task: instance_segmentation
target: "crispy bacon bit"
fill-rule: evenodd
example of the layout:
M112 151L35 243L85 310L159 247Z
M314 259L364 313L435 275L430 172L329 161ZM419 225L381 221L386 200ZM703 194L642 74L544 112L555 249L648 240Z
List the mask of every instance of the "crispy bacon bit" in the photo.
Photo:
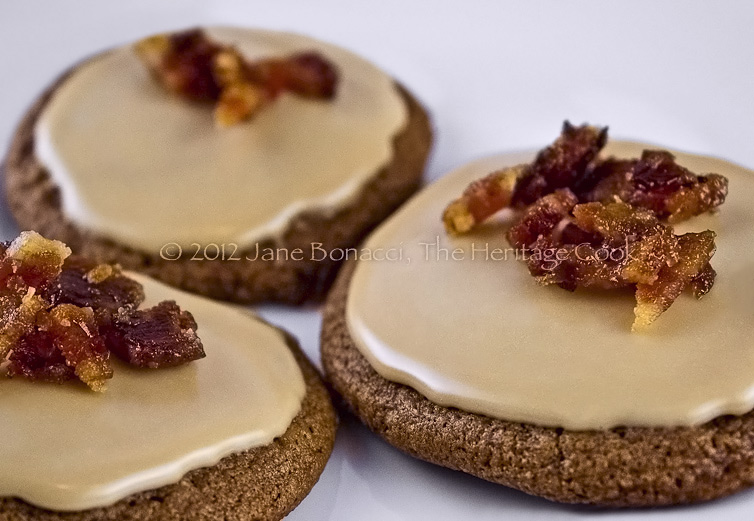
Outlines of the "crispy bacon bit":
M112 377L113 373L109 360L109 354L99 330L92 308L84 308L69 304L59 304L46 313L40 313L37 319L41 330L48 332L54 345L62 354L69 366L73 368L76 376L94 391L100 391L104 390L106 380Z
M3 268L3 279L16 276L21 284L34 287L44 287L59 274L65 259L70 255L71 251L62 242L49 240L32 231L21 232L19 237L10 243L4 251Z
M714 232L708 231L677 236L669 225L715 209L725 201L728 188L727 178L717 174L697 175L676 163L673 155L665 151L644 151L640 159L598 159L597 154L607 140L606 130L588 126L574 127L566 122L557 141L539 153L533 163L495 172L471 184L460 197L446 208L443 219L447 232L453 234L466 233L501 209L509 207L519 213L507 233L508 242L528 254L523 256L532 275L542 284L554 284L571 291L581 287L608 289L631 287L636 288L635 329L648 326L674 302L687 287L700 299L712 288L716 274L710 263L715 251Z
M3 249L0 264L0 359L1 362L24 335L34 330L37 313L47 307L39 293L50 285L59 275L64 261L70 254L70 250L61 242L48 240L35 232L22 232L21 235Z
M206 357L202 344L196 333L197 325L192 315L186 311L182 311L174 301L164 301L150 309L136 311L130 314L116 315L112 323L106 330L106 336L109 347L113 353L131 365L138 367L150 368L171 367Z
M650 210L660 219L676 223L715 209L723 203L727 195L728 183L726 178L717 174L698 175L677 164L673 155L666 151L645 150L640 159L599 159L597 155L607 142L607 129L583 125L576 128L565 121L561 136L551 145L540 152L532 163L498 171L470 184L461 197L447 207L443 216L446 230L452 234L466 233L502 209L510 207L519 211L542 197L559 189L569 188L578 198L579 202L610 202L618 200Z
M593 171L596 177L601 179L587 196L592 201L610 201L616 198L633 205L649 209L662 219L672 222L680 222L714 209L723 203L727 195L728 183L726 178L717 174L697 175L676 163L673 155L666 151L645 150L639 160L623 160L609 159L596 165Z
M224 46L209 39L199 28L184 32L150 37L137 43L135 49L154 77L170 92L193 101L207 101L215 103L215 119L218 125L225 127L247 120L286 91L308 98L321 99L331 99L335 96L338 82L338 74L334 65L316 52L302 52L283 58L266 58L248 63L233 46Z
M44 331L37 330L24 336L14 347L9 357L8 375L12 377L24 377L31 380L55 383L62 383L76 378L74 369L68 365L62 353L55 345L51 334Z
M517 248L535 252L525 257L530 271L541 284L556 284L565 289L574 290L578 287L592 287L608 289L636 286L635 329L647 326L666 310L687 286L692 288L697 296L707 291L715 277L709 262L714 250L714 233L709 231L697 234L674 235L670 226L663 224L648 210L634 207L621 202L575 204L576 198L569 190L562 190L541 198L527 209L521 218L508 232L509 241ZM559 232L563 223L580 230L589 242L568 242L564 234ZM541 254L548 251L558 253L557 257Z
M50 241L33 232L25 232L12 243L0 247L0 363L9 377L24 377L29 380L61 383L71 379L78 379L96 391L104 390L106 380L113 376L109 351L127 347L132 357L123 357L135 366L164 367L179 365L205 356L196 333L197 326L189 312L183 311L173 302L165 302L145 311L136 310L144 298L143 286L120 273L120 267L94 263L79 257L68 257L71 251L58 241Z
M81 257L73 256L66 261L59 277L47 292L47 298L57 304L67 303L82 307L90 307L97 311L106 311L110 313L121 311L135 310L144 300L144 294L142 286L134 280L122 274L120 268L116 266L97 264Z
M648 326L673 303L686 287L691 287L698 299L709 290L714 281L714 271L711 267L710 260L715 251L715 233L708 230L700 233L688 233L677 237L679 250L678 255L678 262L672 265L663 266L652 284L638 283L636 293L637 305L635 309L635 318L634 327L639 328ZM699 285L700 278L705 280Z
M482 222L500 210L510 205L514 187L517 179L525 169L524 164L514 167L497 171L470 184L463 193L462 197L451 203L446 209L443 215L443 220L448 231L453 234L460 234L468 232L477 224Z
M576 127L565 121L560 137L553 144L540 151L531 166L516 184L513 200L514 205L519 206L531 204L541 197L558 189L567 188L577 191L577 185L584 176L588 166L596 157L607 141L607 128L600 128L587 125Z
M605 144L608 130L586 125L575 127L566 121L563 126L561 135L554 143L540 152L532 163L494 172L486 177L471 183L460 198L454 201L446 208L443 218L447 232L454 234L468 233L474 227L499 211L510 206L520 209L534 202L541 197L563 188L573 188L584 176L588 166Z

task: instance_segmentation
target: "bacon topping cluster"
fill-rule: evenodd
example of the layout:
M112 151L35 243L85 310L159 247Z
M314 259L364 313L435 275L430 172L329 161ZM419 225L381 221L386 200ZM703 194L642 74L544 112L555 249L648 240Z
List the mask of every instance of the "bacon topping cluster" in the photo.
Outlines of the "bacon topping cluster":
M49 240L34 232L23 232L17 239L0 247L0 365L8 376L57 383L77 379L96 391L103 391L106 381L114 375L109 355L114 354L130 365L138 367L160 368L183 364L206 356L197 333L197 325L190 313L181 309L172 301L165 301L152 308L141 310L137 309L144 299L143 287L137 282L123 275L117 266L94 263L80 257L71 257L71 251L62 242Z
M235 47L214 42L200 28L182 32L152 36L137 43L135 49L156 80L169 91L187 100L215 103L215 121L219 126L228 127L249 119L286 91L307 98L329 100L335 97L338 83L338 72L334 65L318 53L313 51L299 52L286 57L261 59L247 62Z
M676 235L670 225L715 209L725 201L728 188L727 178L717 174L696 175L677 163L668 151L647 150L637 159L600 158L599 153L607 141L607 130L586 125L575 127L566 122L560 137L551 145L540 152L532 163L496 171L470 185L458 199L450 203L442 217L449 234L465 234L504 208L516 211L515 219L506 236L513 247L545 254L523 256L532 275L542 284L554 284L571 291L581 287L612 289L629 287L635 289L636 301L634 328L649 326L688 287L698 298L707 293L714 285L715 271L709 262L715 251L715 232L709 231Z

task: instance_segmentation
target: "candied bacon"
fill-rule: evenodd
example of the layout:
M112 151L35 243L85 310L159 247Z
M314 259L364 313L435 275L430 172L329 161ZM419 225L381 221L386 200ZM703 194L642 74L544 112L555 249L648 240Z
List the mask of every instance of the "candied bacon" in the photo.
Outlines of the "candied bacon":
M8 359L9 363L7 371L9 376L23 377L32 380L56 383L60 383L77 378L74 369L68 365L61 351L54 345L52 335L45 331L36 330L22 337L14 347Z
M465 190L462 197L452 202L446 209L443 215L443 220L446 228L450 233L459 234L468 232L477 224L482 222L505 207L509 206L516 180L524 170L524 165L514 167L493 172L487 176L471 183Z
M597 155L607 140L607 130L585 125L575 127L565 122L560 138L540 152L532 163L496 171L470 184L459 198L451 202L442 215L445 228L451 234L465 233L507 206L517 213L506 239L516 248L521 250L530 272L541 284L554 284L571 291L583 286L610 289L632 287L636 289L635 329L650 325L688 287L698 299L710 292L717 274L709 262L715 251L714 232L708 231L677 236L669 225L715 209L725 201L728 189L728 179L718 174L697 175L677 163L674 156L665 150L645 150L638 159L599 159Z
M174 301L164 301L153 307L145 310L138 310L132 313L116 315L110 325L104 329L108 346L113 353L131 365L138 367L151 368L171 367L206 357L202 344L196 332L197 325L193 317L189 312L181 310Z
M447 233L456 234L466 233L499 211L508 207L518 210L557 190L566 188L572 191L580 202L606 202L621 201L650 210L660 219L676 223L715 209L723 203L727 195L728 183L726 178L717 174L698 175L677 164L673 155L666 151L645 150L639 159L599 159L597 155L607 141L607 129L584 125L576 127L566 121L560 136L553 144L540 151L532 163L494 172L470 184L459 198L449 204L442 217Z
M16 239L11 242L3 252L2 267L0 271L4 282L10 277L18 278L18 282L26 286L42 289L58 276L64 261L72 252L61 242L47 239L32 231L23 231Z
M671 227L660 222L651 211L620 202L575 204L576 198L570 191L562 190L546 196L530 206L508 232L509 241L517 248L531 252L525 259L531 274L542 284L556 284L565 289L574 290L578 287L594 287L606 289L636 286L635 329L647 326L671 305L686 287L691 288L698 297L709 291L714 280L714 272L709 263L714 251L714 233L710 231L675 236ZM562 223L580 230L591 240L579 243L568 242L562 232ZM546 256L541 252L558 252L557 259L552 255Z
M105 264L98 264L78 256L72 256L64 263L62 271L57 280L48 291L47 297L54 303L68 303L83 307L90 307L98 311L105 310L110 313L125 309L130 310L136 309L144 300L144 294L142 286L134 280L122 274L119 267Z
M309 51L293 54L286 58L281 59L273 58L260 60L256 62L249 63L246 73L248 79L254 83L262 86L267 92L269 97L273 99L288 90L303 97L312 98L331 99L335 96L338 78L336 70L333 65L316 52Z
M46 304L40 295L59 275L65 259L70 255L70 251L63 243L46 239L37 233L28 231L23 233L3 249L0 263L0 361L4 358L19 340L26 334L33 331L37 313L46 308Z
M123 275L118 266L99 264L80 257L69 257L70 250L60 242L48 240L33 232L24 232L10 244L0 244L0 366L8 376L25 378L33 381L60 382L76 378L96 391L102 391L113 372L110 362L111 349L131 353L123 358L134 366L169 367L192 361L204 356L201 342L196 333L197 325L190 313L182 310L173 302L165 302L146 310L136 310L144 299L143 287L136 281Z
M460 197L451 203L444 212L443 219L447 232L454 234L465 233L499 211L510 206L520 209L542 197L559 189L572 188L585 173L589 164L597 155L606 142L608 129L584 125L576 127L565 121L561 134L555 142L541 151L532 163L498 171L471 183Z
M230 126L250 118L285 91L307 98L332 99L335 95L338 82L338 74L334 65L319 54L312 51L297 53L281 58L268 58L247 62L235 48L214 42L200 28L178 33L152 36L137 43L135 49L156 80L172 93L190 100L215 102L215 119L219 126Z
M48 332L54 346L61 352L67 364L73 368L76 376L94 391L103 391L107 379L112 378L113 372L109 360L109 352L105 345L104 339L99 330L92 308L76 306L72 304L59 304L47 312L42 312L38 318L40 330Z
M512 199L514 206L521 206L531 204L541 197L558 189L567 188L575 189L578 182L584 175L589 165L596 157L607 141L607 128L600 128L587 125L575 126L566 121L563 126L561 134L555 142L538 153L530 168L517 181Z
M645 327L652 323L661 314L669 308L686 287L691 287L698 299L709 290L714 280L714 270L710 271L710 260L715 251L715 233L709 230L699 233L688 233L677 237L679 249L678 261L674 264L663 266L654 282L650 284L638 283L636 291L635 328ZM700 276L708 279L699 286Z
M594 166L593 175L600 179L591 192L584 195L590 200L603 202L618 199L635 206L646 208L654 212L657 217L672 222L680 222L714 209L723 203L727 195L728 183L726 178L717 174L697 175L676 163L673 155L666 151L645 150L640 159L628 160L609 159Z
M222 89L214 73L214 57L222 48L205 38L201 30L190 30L169 35L158 35L147 38L137 43L136 50L154 77L170 92L195 101L212 101L217 99Z

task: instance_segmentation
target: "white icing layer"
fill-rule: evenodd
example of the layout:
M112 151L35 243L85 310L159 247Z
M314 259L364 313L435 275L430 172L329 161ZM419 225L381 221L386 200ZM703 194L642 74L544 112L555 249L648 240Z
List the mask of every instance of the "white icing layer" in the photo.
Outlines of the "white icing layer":
M307 100L286 93L251 121L223 130L214 125L211 105L190 103L167 94L152 78L129 46L100 56L82 66L61 85L44 110L35 128L35 153L61 191L63 213L77 225L128 245L154 253L170 241L183 245L234 242L243 247L284 231L290 217L305 209L335 210L356 195L365 182L392 158L392 138L403 129L407 120L407 109L391 78L367 61L336 46L303 36L272 31L231 28L208 28L209 37L235 45L247 59L283 55L304 50L317 50L338 67L341 78L334 101Z
M144 285L147 299L143 307L171 298L194 315L207 357L174 369L136 370L119 363L105 393L99 394L74 384L60 386L30 383L21 379L0 379L0 496L16 496L38 506L55 510L81 510L110 504L133 493L177 482L188 470L213 465L228 454L271 443L275 437L282 435L300 409L306 387L300 370L281 333L243 311L176 290L141 275L129 274Z
M754 205L754 173L722 160L679 153L678 162L696 172L718 172L730 178L730 195L718 214L700 216L676 228L677 233L711 228L717 232L717 252L711 262L719 274L712 292L699 301L685 294L644 333L631 333L634 299L631 292L567 292L556 287L539 287L521 261L488 258L482 249L508 248L502 223L493 223L467 236L452 238L445 234L441 221L442 210L472 181L498 168L532 160L535 152L500 155L476 161L449 174L417 195L368 239L365 248L402 247L404 256L412 262L360 262L352 278L347 305L348 327L357 346L378 373L387 379L410 385L436 403L502 419L575 429L602 429L620 425L639 426L695 425L724 414L742 414L754 408ZM606 153L635 158L646 145L613 141ZM459 247L458 260L438 260L434 248L419 245L423 242L450 250Z

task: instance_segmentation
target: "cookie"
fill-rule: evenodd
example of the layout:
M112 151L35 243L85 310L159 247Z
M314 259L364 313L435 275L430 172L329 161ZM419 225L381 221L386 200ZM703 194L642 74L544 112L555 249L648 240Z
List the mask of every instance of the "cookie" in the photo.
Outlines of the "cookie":
M62 84L90 61L86 61L67 72L42 94L23 119L16 132L6 162L6 194L12 212L22 228L35 229L47 236L64 241L77 251L102 261L120 263L124 268L140 271L174 286L214 298L246 303L271 301L295 304L322 298L340 264L340 251L356 244L378 223L388 215L418 188L431 144L432 136L428 115L416 99L402 86L395 84L395 88L406 109L405 126L392 138L390 159L367 178L348 200L330 208L304 207L287 217L285 224L276 236L262 237L255 243L233 247L233 254L243 260L236 262L201 258L197 261L195 253L184 247L182 256L167 258L154 248L137 247L76 223L65 210L60 188L38 157L34 129L43 111ZM303 258L259 258L258 252L269 248L289 252L301 248ZM249 196L248 205L254 205L254 196ZM140 197L137 192L129 197Z
M389 381L378 375L354 344L346 323L345 311L349 281L357 263L349 262L340 272L325 305L321 343L322 359L327 379L353 412L372 430L394 446L415 457L554 501L618 507L653 506L699 502L725 496L754 485L754 412L738 416L725 416L695 427L655 428L617 428L601 431L577 431L506 421L437 405L410 387Z
M110 506L78 512L54 512L38 508L15 498L0 498L0 521L104 520L202 520L233 519L280 520L300 503L317 481L333 448L336 426L336 417L327 391L323 385L317 372L300 349L296 340L281 330L305 378L306 392L300 411L284 434L270 444L225 457L215 466L190 471L178 483L134 494Z

